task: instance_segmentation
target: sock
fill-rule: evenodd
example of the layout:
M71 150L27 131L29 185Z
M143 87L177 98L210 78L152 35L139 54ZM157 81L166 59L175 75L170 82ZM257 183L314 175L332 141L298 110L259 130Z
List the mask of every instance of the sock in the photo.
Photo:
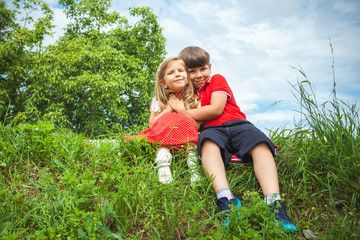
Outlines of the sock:
M200 175L199 175L197 170L198 160L195 153L194 152L190 152L188 157L187 159L187 163L189 167L191 175L191 183L193 183L197 182L201 179Z
M169 149L162 147L158 149L158 150L155 161L156 167L158 169L158 173L159 181L162 183L167 184L171 182L173 180L170 168L172 157L172 156Z
M270 194L264 197L264 200L267 205L269 205L274 202L278 200L281 200L281 196L280 193L273 193L271 194Z
M157 152L156 157L157 159L168 158L168 155L172 155L171 154L169 149L164 147L160 147Z
M223 197L225 197L229 200L234 199L234 197L231 191L229 191L231 190L227 188L223 188L221 189L216 193L217 199L219 199Z

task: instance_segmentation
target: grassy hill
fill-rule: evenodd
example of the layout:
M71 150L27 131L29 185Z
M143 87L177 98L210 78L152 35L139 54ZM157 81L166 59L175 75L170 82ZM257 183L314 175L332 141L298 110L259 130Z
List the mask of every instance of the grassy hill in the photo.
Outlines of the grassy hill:
M243 203L239 216L227 230L222 227L210 183L202 171L202 180L195 185L190 185L190 175L183 154L176 154L172 166L174 182L167 185L159 184L153 164L156 148L148 143L138 140L124 141L125 133L117 133L98 143L90 142L88 137L59 128L50 123L25 124L16 126L0 125L0 239L305 239L304 230L309 230L320 239L360 239L360 166L359 115L355 105L350 106L337 99L319 106L303 88L300 82L299 91L304 123L290 130L280 129L271 133L271 139L280 147L276 160L278 169L281 192L289 214L300 231L296 234L287 234L277 227L267 210L251 164L232 163L227 174L234 193Z

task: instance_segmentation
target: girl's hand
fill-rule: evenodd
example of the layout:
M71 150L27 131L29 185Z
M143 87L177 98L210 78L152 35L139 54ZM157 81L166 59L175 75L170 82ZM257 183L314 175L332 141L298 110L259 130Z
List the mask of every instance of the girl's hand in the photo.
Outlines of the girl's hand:
M184 104L184 102L183 101L178 99L176 96L172 95L169 100L169 104L173 110L177 112L178 113L182 113L186 111Z
M174 110L170 104L169 103L163 111L166 112L173 112Z
M174 94L171 96L175 96L179 99L183 99L183 91L181 91L179 92Z

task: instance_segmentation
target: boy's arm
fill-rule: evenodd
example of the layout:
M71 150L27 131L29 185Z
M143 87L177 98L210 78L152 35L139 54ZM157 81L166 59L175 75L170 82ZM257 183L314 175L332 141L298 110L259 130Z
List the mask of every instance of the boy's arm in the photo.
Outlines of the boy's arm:
M222 114L226 104L228 97L228 95L222 92L214 92L211 97L211 101L210 105L207 105L199 108L187 110L187 113L194 119L198 121L203 121L217 118L218 117Z

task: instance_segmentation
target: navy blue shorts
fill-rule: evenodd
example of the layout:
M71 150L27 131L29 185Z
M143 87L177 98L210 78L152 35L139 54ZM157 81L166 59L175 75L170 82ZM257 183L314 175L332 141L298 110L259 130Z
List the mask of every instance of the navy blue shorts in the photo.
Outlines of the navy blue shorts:
M225 123L221 125L213 126L209 126L202 130L199 136L198 141L198 152L201 161L201 151L204 140L209 139L216 143L220 148L222 157L225 167L227 167L231 160L233 154L241 158L243 162L252 162L252 158L249 152L252 149L259 143L264 142L268 144L271 151L275 158L275 147L271 140L261 131L253 125L253 124L246 120L236 120Z

